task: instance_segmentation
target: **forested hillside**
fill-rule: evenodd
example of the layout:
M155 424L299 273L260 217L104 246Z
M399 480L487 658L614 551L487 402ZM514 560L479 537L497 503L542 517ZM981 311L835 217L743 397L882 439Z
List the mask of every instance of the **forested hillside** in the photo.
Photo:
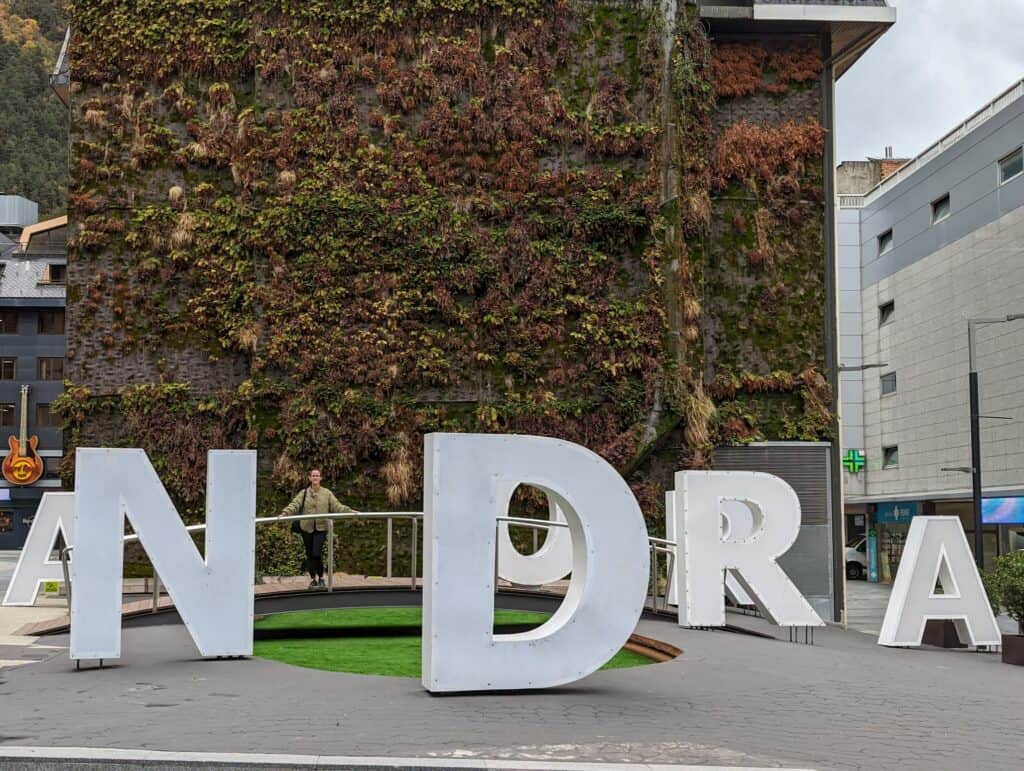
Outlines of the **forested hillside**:
M0 150L0 193L22 195L39 203L41 217L63 213L66 206L68 142L68 112L49 87L48 79L57 58L64 32L62 4L60 0L0 0Z

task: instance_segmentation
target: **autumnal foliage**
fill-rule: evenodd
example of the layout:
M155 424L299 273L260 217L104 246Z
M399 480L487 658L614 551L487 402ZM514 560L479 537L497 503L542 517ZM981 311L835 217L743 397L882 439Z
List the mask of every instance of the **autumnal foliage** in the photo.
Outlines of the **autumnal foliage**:
M296 4L270 0L198 0L188 3L94 0L76 5L71 213L74 229L69 277L69 372L75 383L62 404L75 442L97 440L120 410L115 440L147 448L182 502L197 503L206 463L198 447L258 447L267 484L260 505L271 507L317 463L337 493L359 507L414 506L421 495L422 434L432 431L518 432L561 437L592 448L625 473L653 517L661 499L642 462L666 433L679 429L684 447L675 463L707 468L717 442L732 439L716 412L753 394L716 389L721 372L787 370L790 379L755 394L768 400L759 420L787 437L822 436L830 417L794 406L810 388L797 376L822 358L823 327L809 311L795 330L788 307L797 296L816 303L821 291L821 202L806 199L819 178L823 133L817 123L732 127L716 139L712 129L718 61L694 10L681 4L669 62L664 60L661 6L557 0L398 0ZM118 393L97 390L98 372L132 361ZM757 204L740 209L722 195L730 185L756 187ZM181 375L190 367L210 373L209 380ZM734 314L750 315L749 328L739 328Z
M728 128L717 140L714 152L714 171L712 183L715 188L722 189L731 181L747 184L759 183L768 185L783 175L799 176L805 162L819 158L825 137L824 129L816 120L800 124L789 122L779 126L763 126L740 122Z

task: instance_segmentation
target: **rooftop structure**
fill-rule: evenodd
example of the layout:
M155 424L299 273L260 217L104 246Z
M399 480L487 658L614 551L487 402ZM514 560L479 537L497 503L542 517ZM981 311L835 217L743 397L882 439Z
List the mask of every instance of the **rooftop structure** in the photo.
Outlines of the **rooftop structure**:
M701 16L716 23L725 22L740 26L744 22L755 22L761 30L776 25L782 30L791 31L800 26L820 29L826 26L831 39L832 58L836 77L840 77L896 20L896 11L883 0L817 0L813 2L803 2L799 0L699 0Z
M37 203L19 195L0 195L0 232L15 238L24 228L37 222L39 215Z
M50 86L65 105L69 105L70 81L70 69L68 56L71 33L70 26L66 32L64 40L53 71L50 77Z

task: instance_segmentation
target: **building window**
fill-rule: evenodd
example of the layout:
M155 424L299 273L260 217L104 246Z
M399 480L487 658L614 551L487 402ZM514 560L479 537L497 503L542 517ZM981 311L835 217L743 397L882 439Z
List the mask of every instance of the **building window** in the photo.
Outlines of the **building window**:
M897 468L899 463L898 446L890 446L888 447L882 447L882 453L883 457L882 466L884 469Z
M39 311L39 334L64 334L65 328L65 313L63 309L55 309L51 310L43 310Z
M0 403L0 427L14 427L15 423L15 405L8 403Z
M932 216L932 224L936 223L946 218L950 215L950 197L948 193L940 198L932 202L931 206Z
M881 394L883 396L895 393L897 390L897 385L896 372L881 375L880 382Z
M1024 148L1019 148L999 161L999 167L1000 185L1024 173Z
M0 334L17 334L18 330L18 312L15 310L0 310Z
M66 284L66 275L67 269L65 264L51 263L46 266L43 283L60 284Z
M889 230L879 235L877 240L878 246L878 254L881 255L885 254L893 248L893 232L891 228Z
M40 428L61 428L62 424L60 418L50 408L50 404L37 404L36 409L36 426Z
M37 379L41 381L47 381L54 380L58 381L63 380L63 366L64 360L60 357L42 357L37 359Z
M14 380L16 377L16 358L8 358L0 358L0 380Z
M893 319L895 310L895 305L893 300L890 300L879 306L879 327L887 323Z
M44 466L44 478L49 479L60 479L60 471L61 457L47 457L43 458Z

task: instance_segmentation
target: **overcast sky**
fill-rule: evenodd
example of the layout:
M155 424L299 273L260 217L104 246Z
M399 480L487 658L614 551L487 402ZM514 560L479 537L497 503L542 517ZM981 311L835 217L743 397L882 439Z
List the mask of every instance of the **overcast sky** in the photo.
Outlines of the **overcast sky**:
M896 157L914 157L1012 84L1024 78L1024 0L888 0L897 10L897 23L838 81L836 98L838 161L880 157L886 144L893 146Z

